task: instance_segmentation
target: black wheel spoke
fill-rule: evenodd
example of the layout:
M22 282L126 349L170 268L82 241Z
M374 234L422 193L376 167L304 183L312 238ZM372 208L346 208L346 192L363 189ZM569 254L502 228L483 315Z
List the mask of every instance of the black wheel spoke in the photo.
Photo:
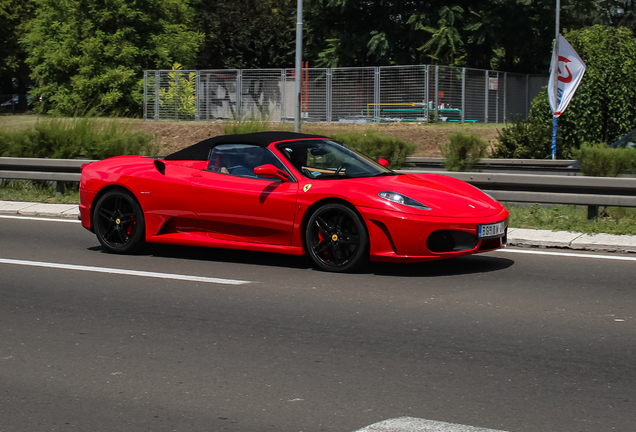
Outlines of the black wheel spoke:
M331 239L329 238L325 238L317 245L313 247L314 252L317 254L321 254L328 250L330 247L331 243Z
M122 244L124 244L127 242L128 238L128 237L125 232L121 227L117 227L116 230L116 231L118 234L119 239L120 239Z
M114 212L104 208L100 208L99 211L99 215L109 220L113 217L114 213Z
M116 225L111 223L112 224L109 224L106 230L103 234L103 238L108 241L111 237L113 233L116 228Z
M325 237L328 237L332 234L330 234L333 230L325 221L320 218L316 218L316 224L321 232Z
M340 243L340 244L347 245L356 245L358 244L360 240L358 236L352 235L348 235L350 236L343 237L341 238Z

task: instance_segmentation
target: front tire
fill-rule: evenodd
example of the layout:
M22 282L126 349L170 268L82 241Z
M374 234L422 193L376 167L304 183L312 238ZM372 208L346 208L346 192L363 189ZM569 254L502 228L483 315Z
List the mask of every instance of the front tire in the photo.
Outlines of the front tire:
M316 265L324 270L332 272L346 272L358 269L368 261L368 235L364 224L356 212L348 206L336 203L330 203L322 206L315 211L310 218L306 228L305 237L306 250Z
M131 253L140 249L145 243L145 223L142 210L138 202L130 192L121 190L114 190L106 193L97 202L94 213L94 224L95 232L99 241L106 251L119 254Z

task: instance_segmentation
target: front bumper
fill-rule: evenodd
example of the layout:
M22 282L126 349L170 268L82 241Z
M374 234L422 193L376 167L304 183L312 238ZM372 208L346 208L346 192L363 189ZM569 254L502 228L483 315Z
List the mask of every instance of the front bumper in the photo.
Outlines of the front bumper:
M365 221L369 231L370 245L370 261L401 262L421 262L467 255L494 250L505 247L507 236L507 223L508 211L504 209L495 215L469 218L439 217L433 217L369 208L358 208ZM478 238L478 225L500 222L505 219L506 229L502 236L484 239Z

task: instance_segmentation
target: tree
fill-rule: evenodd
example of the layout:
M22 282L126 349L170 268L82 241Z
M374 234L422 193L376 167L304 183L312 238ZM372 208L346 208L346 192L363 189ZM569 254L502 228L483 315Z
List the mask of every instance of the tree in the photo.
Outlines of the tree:
M193 16L193 11L186 0L34 0L36 5L35 17L27 24L22 43L29 56L27 62L32 68L31 77L35 83L33 94L42 95L44 100L38 108L42 112L53 112L70 115L96 108L106 111L118 111L131 112L135 105L131 94L144 69L169 68L176 61L192 67L203 36L189 29Z
M438 27L422 26L419 28L431 34L430 39L417 50L428 52L432 62L436 59L440 60L444 64L454 64L454 55L461 50L463 43L458 30L455 26L456 22L461 19L464 9L459 6L443 6L439 11Z
M195 4L196 13L195 26L205 36L197 62L197 69L227 69L252 68L291 67L294 63L295 19L296 1L288 0L209 0Z
M312 64L323 67L419 64L425 60L425 56L416 49L419 37L410 19L414 15L425 17L429 15L432 10L430 6L421 2L386 0L367 1L351 0L311 0L306 3L304 22L306 28L304 55Z
M26 86L29 81L29 69L25 62L26 54L18 42L23 32L24 23L33 15L33 3L29 0L0 0L0 93L8 94L18 92L20 95L26 93ZM14 81L17 85L17 88L14 87Z

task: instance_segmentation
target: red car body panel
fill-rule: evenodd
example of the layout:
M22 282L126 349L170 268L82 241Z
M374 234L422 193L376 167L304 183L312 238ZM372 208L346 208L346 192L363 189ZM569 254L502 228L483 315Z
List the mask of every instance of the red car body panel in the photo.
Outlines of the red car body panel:
M100 195L111 188L124 188L133 194L141 207L145 220L145 241L152 243L162 243L274 252L296 255L304 254L304 225L315 208L328 201L346 202L354 208L363 220L369 237L369 252L371 261L418 262L472 254L505 247L505 236L486 239L478 239L478 225L507 221L508 213L503 206L469 184L443 175L420 174L324 180L308 179L284 158L274 142L266 147L281 160L291 175L290 181L238 177L207 170L208 162L200 160L167 160L138 156L123 156L92 163L83 168L80 186L80 209L82 224L86 229L94 230L92 209ZM464 249L445 252L432 252L426 244L432 232L447 230L472 236L476 240ZM379 197L381 191L399 192L426 205L430 210L407 207Z

